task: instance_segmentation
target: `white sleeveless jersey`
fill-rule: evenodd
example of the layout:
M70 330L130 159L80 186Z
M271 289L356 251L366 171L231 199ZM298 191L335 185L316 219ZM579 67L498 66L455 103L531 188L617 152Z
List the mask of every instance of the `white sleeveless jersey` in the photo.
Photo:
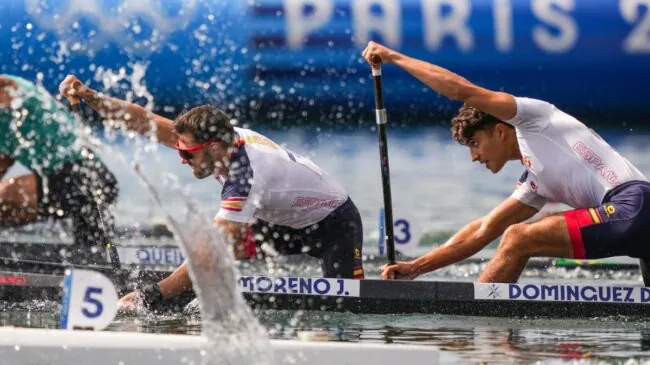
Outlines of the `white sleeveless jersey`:
M606 193L615 186L628 181L636 180L647 181L646 177L593 131L571 116L558 109L553 105L543 101L526 98L515 98L517 106L517 115L507 122L515 127L523 164L527 171L523 174L518 187L511 196L516 199L539 210L548 200L563 203L577 209L591 207L600 205Z
M236 147L231 156L231 165L228 177L217 177L223 185L220 209L217 216L230 221L252 223L258 219L274 224L299 229L318 223L347 200L348 194L335 180L310 160L278 145L263 135L247 129L235 128L237 135Z

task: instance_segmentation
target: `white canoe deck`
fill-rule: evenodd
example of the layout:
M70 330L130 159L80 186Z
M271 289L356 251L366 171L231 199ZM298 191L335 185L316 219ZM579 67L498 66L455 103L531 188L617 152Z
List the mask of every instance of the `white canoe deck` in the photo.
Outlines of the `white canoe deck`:
M110 365L200 365L204 360L200 350L207 345L207 339L201 336L154 334L123 332L91 332L16 328L6 327L0 329L0 364L68 365L75 364ZM287 340L270 340L275 364L348 365L371 364L375 365L414 364L422 364L433 365L438 364L439 352L436 347L414 345L332 342L318 342Z

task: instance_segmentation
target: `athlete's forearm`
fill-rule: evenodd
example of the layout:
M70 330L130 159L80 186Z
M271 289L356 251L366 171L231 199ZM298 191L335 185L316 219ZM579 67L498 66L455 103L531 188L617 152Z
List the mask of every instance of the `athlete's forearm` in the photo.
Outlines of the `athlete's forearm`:
M248 258L246 255L246 245L245 241L246 235L249 225L240 223L226 221L222 220L217 222L219 228L222 235L227 243L232 247L233 253L236 259L243 259Z
M9 157L0 154L0 179L2 179L11 166L14 164L15 160Z
M155 126L157 139L162 143L171 147L175 144L176 138L172 129L173 122L163 117L151 112L136 104L132 103L97 92L89 88L85 88L78 94L89 106L100 114L104 118L122 123L130 130L143 134L147 134L151 131L153 126Z
M483 226L484 218L473 221L462 228L443 245L435 249L429 253L414 260L412 262L418 274L423 274L456 263L469 257L477 253L500 235L500 233Z
M439 66L398 53L394 53L391 61L400 67L422 82L441 94L455 100L464 101L471 96L472 91L478 87L461 76Z
M175 294L179 294L187 290L192 288L192 282L189 273L187 263L184 263L179 267L169 276L158 283L163 299L166 299Z
M97 92L89 88L87 88L78 93L90 107L99 113L102 117L124 123L130 129L142 133L148 133L151 129L151 113L138 105Z

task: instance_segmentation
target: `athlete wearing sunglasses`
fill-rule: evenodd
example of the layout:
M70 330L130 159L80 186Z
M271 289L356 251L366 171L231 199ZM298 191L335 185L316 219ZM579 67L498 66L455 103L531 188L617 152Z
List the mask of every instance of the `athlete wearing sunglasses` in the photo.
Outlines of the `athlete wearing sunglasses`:
M180 145L178 141L175 146L175 147L178 151L179 155L183 161L188 161L190 160L195 156L191 153L194 152L199 151L210 144L212 142L209 142L195 146L183 149Z
M281 254L288 255L305 253L320 260L324 277L363 278L363 271L361 259L363 236L360 214L345 190L330 176L310 160L280 146L265 136L248 129L233 127L230 117L222 111L211 106L200 106L181 115L175 122L147 111L139 106L100 94L84 86L73 76L68 76L59 87L64 96L72 94L80 97L103 116L122 121L129 129L147 134L154 124L158 142L177 150L182 162L190 166L194 175L200 179L214 175L223 185L220 208L214 219L227 241L232 244L235 256L239 258L248 258L257 254L255 245L268 244ZM167 278L138 292L131 293L121 299L121 307L131 307L137 298L142 298L147 305L152 307L166 299L191 287L188 267L184 264ZM257 243L252 237L263 237Z

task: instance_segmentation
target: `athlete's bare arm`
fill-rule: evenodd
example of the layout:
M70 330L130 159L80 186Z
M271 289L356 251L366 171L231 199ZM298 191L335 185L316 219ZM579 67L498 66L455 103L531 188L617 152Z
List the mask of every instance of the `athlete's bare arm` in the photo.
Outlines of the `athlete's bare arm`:
M158 283L163 299L166 299L175 294L179 294L187 290L192 288L192 282L189 273L187 262L185 262L180 266L169 276L164 279Z
M216 217L215 221L225 240L232 243L234 253L236 258L245 258L243 240L250 225L231 221ZM168 277L158 283L161 293L165 299L172 295L181 293L188 289L192 288L192 284L188 270L187 263L184 263L179 267Z
M14 83L9 79L5 77L0 76L0 108L7 108L11 105L12 98L6 88L12 87L16 87L15 83ZM14 164L14 160L9 157L5 155L0 154L0 179L4 176L10 167Z
M68 75L60 85L59 90L62 96L67 97L75 96L81 98L104 118L122 122L129 129L142 134L148 133L154 124L156 127L156 136L159 142L169 147L173 148L177 141L177 137L173 131L173 121L149 111L138 105L105 95L85 86L74 75Z
M232 247L235 258L240 259L249 258L245 255L246 249L244 240L250 225L248 224L231 221L218 217L216 217L214 221L219 228L222 236Z
M439 93L455 100L461 101L503 121L511 119L515 116L517 111L514 97L506 93L492 91L475 85L461 76L443 68L424 61L412 58L374 42L370 42L363 52L363 57L373 66L372 56L379 56L383 63L394 63Z
M0 179L4 176L11 166L14 164L15 160L5 155L0 154Z
M508 198L484 217L471 222L462 228L443 245L424 255L410 262L402 262L384 267L381 274L384 279L394 279L396 272L398 277L411 279L423 274L463 260L475 254L501 235L510 225L519 223L533 216L537 210L513 198Z
M180 266L169 276L157 283L163 299L166 299L176 294L179 294L193 287L189 272L187 261ZM243 241L246 233L249 228L248 224L230 221L220 218L216 218L215 222L226 241L232 243L234 252L236 258L249 258L244 255L245 246ZM120 301L120 306L125 307L129 305L136 297L136 293L132 292L124 296ZM207 266L211 264L211 259L208 255L201 257L210 261L205 263ZM200 261L198 264L201 265Z

